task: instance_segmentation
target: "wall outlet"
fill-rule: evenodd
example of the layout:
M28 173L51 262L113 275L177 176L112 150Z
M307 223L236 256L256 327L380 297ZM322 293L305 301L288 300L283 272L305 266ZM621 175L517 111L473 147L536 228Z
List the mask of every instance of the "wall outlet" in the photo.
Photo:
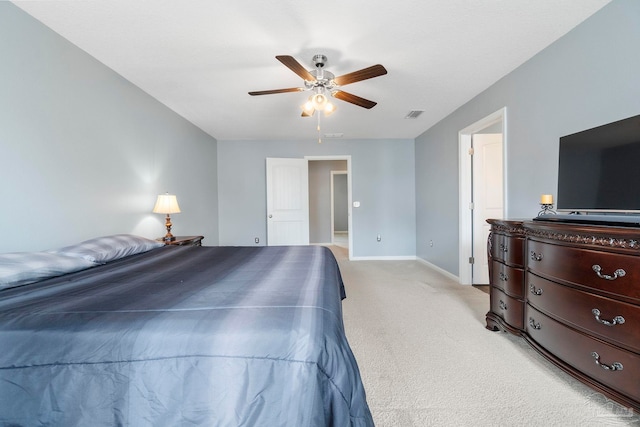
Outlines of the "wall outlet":
M433 240L430 240L429 242L429 246L432 247L434 246Z
M381 240L381 236L379 233L377 236L377 241L380 242Z
M255 237L255 243L258 244L259 244L260 239L258 238L260 237Z

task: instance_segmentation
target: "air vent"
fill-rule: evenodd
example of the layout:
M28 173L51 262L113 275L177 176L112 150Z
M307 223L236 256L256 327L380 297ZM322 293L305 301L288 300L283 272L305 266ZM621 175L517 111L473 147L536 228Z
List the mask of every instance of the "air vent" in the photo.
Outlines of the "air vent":
M342 138L344 134L342 133L325 133L324 136L326 138Z
M405 117L405 119L414 119L418 118L421 114L425 112L425 110L411 110Z

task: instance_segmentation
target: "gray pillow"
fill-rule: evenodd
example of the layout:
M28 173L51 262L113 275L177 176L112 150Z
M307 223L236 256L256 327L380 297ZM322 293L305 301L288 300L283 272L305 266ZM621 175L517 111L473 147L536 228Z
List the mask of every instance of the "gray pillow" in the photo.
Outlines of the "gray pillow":
M10 288L81 270L96 266L97 264L82 258L77 258L46 252L15 252L0 254L0 289Z
M81 258L89 261L102 264L124 257L148 251L158 247L164 246L165 243L130 234L119 234L94 238L83 242L58 249L52 250L48 252Z

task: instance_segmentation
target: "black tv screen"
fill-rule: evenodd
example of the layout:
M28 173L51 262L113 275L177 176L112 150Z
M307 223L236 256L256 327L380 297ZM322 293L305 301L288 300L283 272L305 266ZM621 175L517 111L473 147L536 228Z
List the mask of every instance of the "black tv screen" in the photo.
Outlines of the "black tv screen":
M640 115L639 115L591 129L561 137L559 144L559 160L557 206L559 211L578 212L640 212Z

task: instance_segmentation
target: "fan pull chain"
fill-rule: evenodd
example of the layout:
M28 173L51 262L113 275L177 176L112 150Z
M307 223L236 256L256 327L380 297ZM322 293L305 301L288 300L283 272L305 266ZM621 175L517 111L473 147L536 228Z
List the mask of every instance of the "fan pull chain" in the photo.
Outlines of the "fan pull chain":
M320 144L322 143L321 136L321 127L320 125L321 115L319 112L315 112L317 113L318 125L317 123L318 139L318 143Z

